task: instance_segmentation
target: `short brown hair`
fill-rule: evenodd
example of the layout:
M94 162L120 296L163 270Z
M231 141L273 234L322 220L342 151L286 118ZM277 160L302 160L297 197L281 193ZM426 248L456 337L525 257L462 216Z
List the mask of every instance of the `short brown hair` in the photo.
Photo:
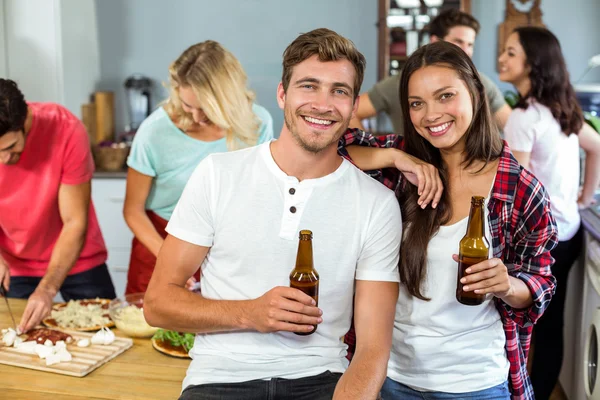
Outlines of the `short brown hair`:
M283 65L282 84L285 91L287 91L291 78L294 66L315 55L318 55L319 61L324 62L341 60L345 59L351 62L355 69L356 74L354 84L354 100L358 97L362 83L366 66L366 61L364 56L357 49L353 42L331 30L324 28L320 28L306 33L302 34L291 43L286 49L283 54Z
M443 11L429 23L429 31L430 35L434 35L441 39L448 35L450 29L456 26L465 26L471 28L478 34L480 27L479 22L471 15L455 8L451 8Z
M14 132L23 130L28 111L28 107L25 101L24 96L14 81L7 79L0 79L0 137L9 132Z

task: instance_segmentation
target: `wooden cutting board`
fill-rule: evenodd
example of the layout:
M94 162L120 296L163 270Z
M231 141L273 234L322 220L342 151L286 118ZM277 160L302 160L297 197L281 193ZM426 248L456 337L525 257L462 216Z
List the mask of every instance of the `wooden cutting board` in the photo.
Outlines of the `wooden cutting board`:
M40 359L37 354L27 354L19 352L13 347L0 347L0 364L4 364L37 370L79 377L83 377L133 346L133 340L129 338L116 337L114 342L110 345L91 345L87 347L78 347L76 344L78 340L86 338L90 340L94 333L83 332L67 330L60 330L73 336L73 343L67 345L67 350L72 354L72 360L69 362L62 362L50 366L46 366L46 359Z

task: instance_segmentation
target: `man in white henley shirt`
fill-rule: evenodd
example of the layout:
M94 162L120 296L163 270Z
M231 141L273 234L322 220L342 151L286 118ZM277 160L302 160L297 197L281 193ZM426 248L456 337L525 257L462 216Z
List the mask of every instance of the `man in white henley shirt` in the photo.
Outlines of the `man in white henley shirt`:
M211 155L201 162L190 179L167 227L169 235L163 244L145 299L144 314L151 325L179 331L196 333L195 345L190 352L192 360L183 384L181 399L261 399L274 398L307 399L335 399L375 398L385 378L390 349L399 278L398 264L401 229L400 209L393 193L337 155L337 143L355 112L366 61L350 41L327 29L318 29L300 36L284 51L283 76L277 92L278 105L284 110L285 122L278 140L240 151ZM319 305L301 291L289 287L289 274L294 267L299 233L303 229L313 230L314 266L320 275ZM353 313L358 344L352 363L348 365L343 337L350 327ZM186 291L185 282L201 266L201 295ZM301 336L292 332L309 332L315 323L319 327L313 335Z

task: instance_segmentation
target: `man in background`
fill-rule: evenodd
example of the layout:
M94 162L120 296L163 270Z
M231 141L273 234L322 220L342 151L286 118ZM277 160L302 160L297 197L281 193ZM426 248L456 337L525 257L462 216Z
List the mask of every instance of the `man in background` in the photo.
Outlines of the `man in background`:
M361 120L375 116L380 112L384 112L390 117L395 134L402 135L404 130L402 113L399 98L400 73L388 77L378 82L367 92L360 95L359 106L355 116L350 123L350 127L364 129ZM479 22L471 15L456 9L449 9L442 12L429 23L430 42L434 42L442 40L455 44L471 57L473 53L475 40L480 28ZM512 110L505 101L502 92L485 74L479 73L485 89L490 108L499 128L503 129Z
M91 200L91 180L94 170L88 135L82 123L65 108L57 104L26 102L16 83L6 79L0 79L0 282L9 297L29 299L18 328L24 332L34 327L50 313L53 299L59 291L65 300L91 298L115 298L115 292L106 264L107 252Z

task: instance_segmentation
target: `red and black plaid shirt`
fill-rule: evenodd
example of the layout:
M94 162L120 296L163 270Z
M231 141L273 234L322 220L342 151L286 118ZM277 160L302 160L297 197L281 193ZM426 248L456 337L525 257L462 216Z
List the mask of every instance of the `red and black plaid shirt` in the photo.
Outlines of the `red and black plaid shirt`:
M494 257L501 259L508 268L509 274L524 281L532 293L533 305L526 309L515 309L495 297L496 306L501 316L506 337L506 351L510 366L508 379L513 399L534 399L534 394L526 367L533 325L541 316L548 305L554 292L556 282L551 273L551 266L554 261L549 252L558 244L557 226L551 214L548 196L540 182L528 171L521 167L511 153L505 142L504 147L499 163L488 206L490 231ZM341 155L351 161L345 147L349 145L359 145L373 147L403 149L403 137L391 135L377 137L357 129L349 129L340 140L338 151ZM365 171L371 176L397 192L404 186L404 179L397 169L390 168L376 171ZM352 357L356 341L353 330L344 339L349 346L348 359Z

